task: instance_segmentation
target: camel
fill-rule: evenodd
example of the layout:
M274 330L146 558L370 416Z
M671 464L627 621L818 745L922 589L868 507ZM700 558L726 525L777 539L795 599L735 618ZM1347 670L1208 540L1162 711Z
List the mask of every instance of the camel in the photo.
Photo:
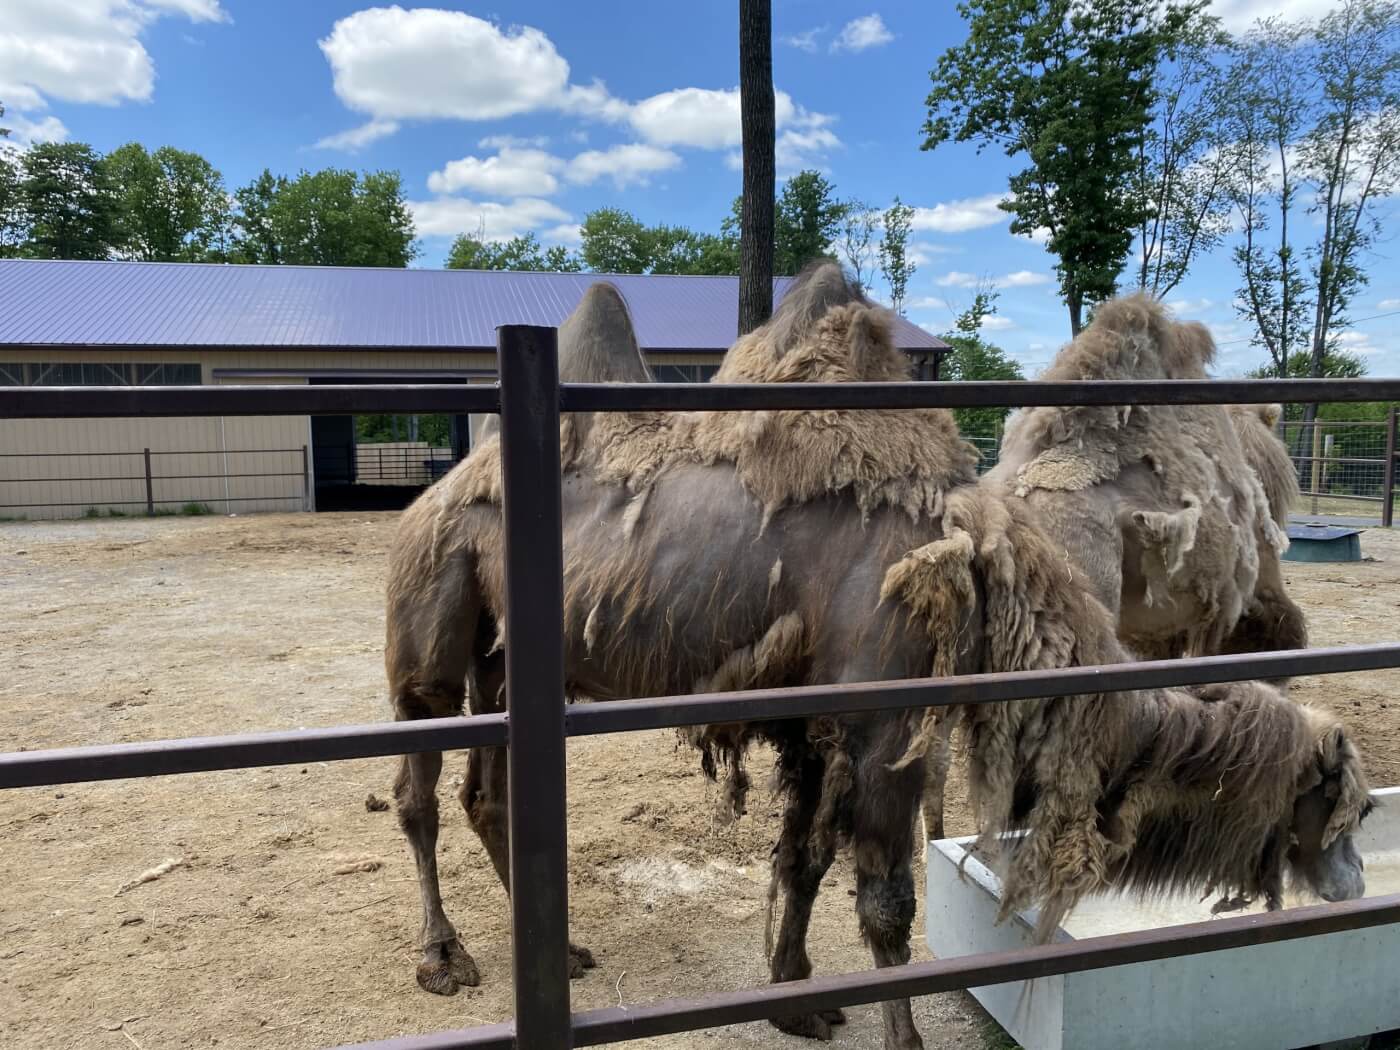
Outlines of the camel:
M1119 637L1138 658L1151 659L1305 648L1308 640L1303 612L1286 593L1281 566L1287 514L1297 494L1296 475L1283 445L1273 432L1281 406L1041 406L1011 414L998 463L979 483L1029 507L1040 529L1056 542L1066 563L1087 576L1098 599L1117 619ZM1089 327L1059 352L1042 379L1051 380L1145 379L1204 379L1216 347L1204 325L1174 322L1160 303L1141 294L1102 304ZM943 793L950 759L945 749L931 754L924 807L925 832L931 838L943 837Z
M1077 659L1079 651L1038 643L1012 651L990 634L1031 622L1059 636L1079 630L1077 606L1097 606L1081 580L1081 602L1056 604L1051 622L1028 608L1017 621L985 564L969 562L970 591L961 577L932 575L920 556L945 540L947 507L974 494L975 451L959 438L949 412L618 413L569 415L561 422L566 688L572 698L596 701L698 691L910 678L981 670L990 663ZM813 901L838 847L849 846L856 865L856 915L877 967L906 963L915 905L912 859L925 753L942 728L919 711L704 727L687 734L708 773L727 765L729 803L743 810L744 752L756 740L774 745L785 809L770 887L770 973L776 983L811 974L805 939ZM490 433L467 459L405 511L390 557L385 667L397 719L495 711L503 707L504 601L499 438ZM1261 687L1237 716L1229 705L1180 693L1161 694L1193 712L1209 704L1213 714L1184 728L1170 760L1187 764L1181 792L1195 800L1195 775L1233 788L1225 877L1208 880L1251 893L1261 880L1231 875L1261 826L1284 828L1306 845L1294 856L1259 861L1269 878L1288 865L1317 893L1352 893L1347 845L1361 815L1348 793L1318 799L1308 827L1279 808L1364 778L1342 729ZM890 342L891 319L827 263L800 275L770 322L731 347L716 382L907 380L908 364ZM444 995L481 977L443 909L436 867L438 753L404 756L395 788L399 819L417 864L423 907L421 986ZM565 381L648 381L621 295L602 283L592 287L559 331L560 373ZM460 801L508 890L506 751L472 751ZM1161 807L1183 802L1169 780L1132 795L1138 817L1102 851L1133 854L1133 832L1142 827L1171 841L1183 834ZM1247 780L1220 763L1232 754L1200 736L1221 726L1270 762L1275 775ZM885 1046L894 1050L921 1048L907 999L883 1005ZM843 1014L831 1011L774 1020L783 1031L826 1039ZM1296 715L1293 735L1255 742L1252 724L1283 707ZM1054 726L1096 704L1042 703L1039 725ZM1204 887L1205 868L1178 869L1167 856L1163 875ZM1121 782L1139 783L1124 731ZM973 747L990 784L1002 756ZM593 964L586 949L571 946L571 977ZM983 724L975 712L958 718L969 727ZM1044 879L1023 889L1038 900ZM775 939L771 921L782 898Z

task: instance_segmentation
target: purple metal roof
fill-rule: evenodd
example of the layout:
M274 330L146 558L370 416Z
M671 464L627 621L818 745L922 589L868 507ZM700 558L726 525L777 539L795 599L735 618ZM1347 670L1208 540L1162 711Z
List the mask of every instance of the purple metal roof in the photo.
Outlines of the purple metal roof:
M630 275L88 261L0 260L0 345L113 347L424 348L494 348L496 326L511 323L559 325L592 282L602 279L615 283L628 303L642 348L655 351L722 351L735 337L738 294L737 277ZM935 350L947 344L902 318L896 329L896 344L908 351ZM774 297L780 299L793 279L777 278Z

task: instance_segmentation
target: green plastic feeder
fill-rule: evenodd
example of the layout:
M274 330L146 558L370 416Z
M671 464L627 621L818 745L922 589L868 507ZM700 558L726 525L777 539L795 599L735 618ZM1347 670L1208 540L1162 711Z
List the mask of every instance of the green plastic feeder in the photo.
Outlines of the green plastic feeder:
M1288 525L1287 532L1290 542L1289 548L1283 555L1284 560L1303 562L1355 562L1361 560L1359 529L1317 524Z

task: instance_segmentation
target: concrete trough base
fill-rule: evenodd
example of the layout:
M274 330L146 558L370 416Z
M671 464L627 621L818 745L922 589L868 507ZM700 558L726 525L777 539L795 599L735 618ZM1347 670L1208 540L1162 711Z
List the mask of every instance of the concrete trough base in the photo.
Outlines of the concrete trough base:
M984 1008L1026 1050L1286 1050L1352 1040L1400 1028L1397 968L1400 963L1400 926L1389 926L969 990ZM964 837L927 843L927 945L938 959L1031 946L1036 913L1022 912L995 927L1001 885L994 872L968 854L962 878L957 870L973 840ZM1058 941L1207 920L1212 901L1175 898L1145 903L1108 894L1085 901L1054 935ZM1400 787L1374 792L1380 805L1367 820L1356 842L1365 860L1368 896L1400 892Z

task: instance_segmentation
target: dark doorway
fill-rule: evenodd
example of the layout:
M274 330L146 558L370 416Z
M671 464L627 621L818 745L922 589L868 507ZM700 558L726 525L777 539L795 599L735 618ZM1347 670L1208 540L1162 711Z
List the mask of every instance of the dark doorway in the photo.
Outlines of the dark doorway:
M470 451L469 417L464 414L441 417L390 417L312 416L312 432L316 511L330 511L403 509ZM469 376L340 373L332 376L310 376L307 382L320 385L418 383L465 385ZM430 442L423 450L417 445Z

